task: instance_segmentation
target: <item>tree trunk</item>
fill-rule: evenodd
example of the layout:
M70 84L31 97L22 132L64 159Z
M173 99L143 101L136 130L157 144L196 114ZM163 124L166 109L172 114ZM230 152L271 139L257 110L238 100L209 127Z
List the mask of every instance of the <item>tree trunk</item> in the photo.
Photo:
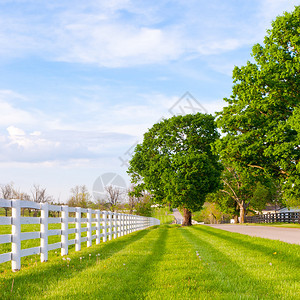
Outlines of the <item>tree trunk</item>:
M191 218L192 220L192 215L191 211L187 210L189 209L183 208L183 215L184 219L182 225L183 226L190 226L192 225Z
M238 215L235 215L234 218L234 224L237 224L238 222Z
M240 223L243 224L245 219L245 208L243 203L240 207Z

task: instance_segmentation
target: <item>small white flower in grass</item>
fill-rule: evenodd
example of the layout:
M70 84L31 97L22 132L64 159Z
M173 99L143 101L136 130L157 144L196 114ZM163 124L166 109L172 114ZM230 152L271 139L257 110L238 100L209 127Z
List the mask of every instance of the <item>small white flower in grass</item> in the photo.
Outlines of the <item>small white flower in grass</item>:
M272 266L272 263L270 261L269 265Z
M63 256L62 260L66 260L65 256L64 258Z
M88 255L91 257L91 254Z
M70 261L72 259L68 257L67 260Z
M123 265L125 266L127 264L124 263Z

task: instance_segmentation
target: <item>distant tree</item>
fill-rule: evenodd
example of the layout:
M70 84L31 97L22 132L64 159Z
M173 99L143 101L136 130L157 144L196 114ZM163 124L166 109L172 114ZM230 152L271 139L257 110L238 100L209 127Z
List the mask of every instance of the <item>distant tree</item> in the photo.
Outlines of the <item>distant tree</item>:
M130 211L130 214L134 214L133 213L137 215L146 216L150 217L152 214L152 209L151 204L152 206L152 198L150 194L145 191L137 193L135 189L136 189L136 185L132 185L128 190L128 203L127 205Z
M90 202L91 197L86 186L84 185L80 186L78 185L73 188L71 188L71 195L67 203L68 206L73 207L78 207L87 208L88 204L89 200Z
M132 183L136 184L136 189L137 195L143 191L148 191L152 196L155 203L164 204L170 203L174 207L182 207L184 214L184 219L183 226L191 226L191 213L201 208L205 200L206 195L218 189L220 182L221 165L218 160L218 156L212 153L212 145L219 137L213 117L209 115L198 113L194 115L176 116L162 121L154 125L148 132L144 134L144 139L142 143L137 145L128 170Z
M136 195L135 192L135 185L132 184L130 188L129 188L127 192L128 196L128 201L127 206L129 210L129 213L132 214L134 210L137 203L138 203L139 199Z
M22 200L31 201L30 195L25 192L20 191L20 189L14 189L14 194L13 198L16 199ZM29 217L30 215L33 210L34 209L28 208L27 207ZM23 217L25 214L25 208L22 208Z
M100 199L98 198L97 200L93 201L89 201L88 206L90 208L94 209L98 209L102 211L106 211L109 210L109 203L104 199Z
M238 223L238 217L240 213L239 205L237 203L234 198L233 198L229 195L220 189L220 190L216 192L209 195L206 199L207 202L215 204L217 209L221 212L226 215L228 215L233 219L235 223Z
M201 210L194 213L193 214L193 220L197 221L198 222L203 222L209 224L216 224L221 223L224 219L228 218L228 215L225 215L219 208L217 204L213 203L206 202Z
M152 200L150 195L149 194L145 194L140 197L139 197L137 202L135 205L135 212L133 212L137 215L149 217L153 216L152 215L152 209L151 204L152 206Z
M121 202L124 191L120 188L116 186L110 185L109 185L105 187L105 190L107 194L107 203L109 204L109 208L111 211L115 211L120 203Z
M7 200L15 198L14 197L15 193L13 185L13 183L8 183L10 184L3 185L0 187L1 189L1 196L3 199L7 199ZM5 210L5 214L7 217L8 213L9 208L4 208Z
M31 190L31 197L32 201L37 202L35 203L40 203L53 202L53 197L49 195L47 195L46 190L46 188L43 188L38 185L35 184Z

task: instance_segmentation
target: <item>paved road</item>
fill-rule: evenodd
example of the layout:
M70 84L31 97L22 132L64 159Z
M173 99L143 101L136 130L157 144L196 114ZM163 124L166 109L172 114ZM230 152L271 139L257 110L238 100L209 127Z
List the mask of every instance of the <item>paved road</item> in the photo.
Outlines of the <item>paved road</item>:
M259 237L277 240L281 240L281 241L293 244L300 244L300 228L286 228L263 226L240 225L230 224L210 224L209 226L220 229L228 231L233 232Z
M175 219L176 224L182 224L183 220L183 216L181 214L178 210L179 209L173 209L173 215Z

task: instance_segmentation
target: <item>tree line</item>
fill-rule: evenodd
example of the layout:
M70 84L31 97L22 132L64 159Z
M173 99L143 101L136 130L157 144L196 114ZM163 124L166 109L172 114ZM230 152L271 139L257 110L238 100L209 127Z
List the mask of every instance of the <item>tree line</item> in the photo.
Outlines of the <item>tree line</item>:
M144 135L143 142L136 146L128 171L133 186L127 191L123 192L112 186L106 187L107 198L92 200L86 186L77 186L71 189L71 194L67 204L73 206L97 208L105 210L127 209L131 213L147 215L151 214L151 203L181 207L184 215L184 225L191 225L192 212L201 210L205 201L213 203L215 207L243 223L247 213L263 209L267 203L283 204L287 206L300 206L300 51L300 6L296 6L294 11L277 17L272 23L272 28L268 30L263 43L254 45L251 52L252 59L243 66L234 68L232 93L230 97L224 99L227 105L214 116L200 113L183 116L175 116L155 124ZM16 191L11 185L6 185L1 188L2 197L8 199L15 198L39 202L53 202L53 198L46 195L46 189L34 185L30 195ZM126 193L126 203L120 203L121 194Z
M234 68L232 95L224 100L227 105L214 116L198 113L193 115L175 116L155 124L144 136L143 142L137 145L128 170L132 182L136 185L135 194L139 195L146 190L156 203L166 204L170 203L175 207L181 207L184 214L184 225L191 225L191 213L202 208L205 201L213 202L222 212L229 214L237 220L238 216L242 224L245 219L245 215L251 211L263 209L267 203L283 204L287 206L300 206L300 52L300 6L296 6L293 12L284 14L272 22L272 28L268 30L263 43L254 45L251 52L252 60L247 62L245 66Z
M146 216L151 216L151 204L152 204L150 196L146 194L139 197L137 197L131 194L133 187L125 190L113 185L109 185L105 187L105 193L102 198L93 199L88 189L85 185L77 185L70 189L70 194L65 204L71 207L76 207L89 208L110 211L119 211ZM14 183L8 183L0 186L0 198L6 199L8 200L15 199L31 201L38 203L47 203L55 205L63 205L52 196L47 193L47 189L37 184L34 184L29 193L24 192L14 186ZM22 215L37 216L38 212L37 210L28 208L22 208ZM3 208L7 217L9 208Z

